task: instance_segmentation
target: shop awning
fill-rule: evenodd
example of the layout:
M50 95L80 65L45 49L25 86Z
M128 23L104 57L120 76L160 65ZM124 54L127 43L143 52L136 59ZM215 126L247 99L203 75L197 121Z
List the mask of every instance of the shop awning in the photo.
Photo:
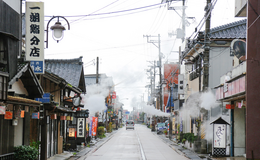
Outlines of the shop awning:
M41 102L30 99L25 98L21 97L11 96L7 96L7 100L6 103L9 104L16 104L20 105L33 106L40 106Z

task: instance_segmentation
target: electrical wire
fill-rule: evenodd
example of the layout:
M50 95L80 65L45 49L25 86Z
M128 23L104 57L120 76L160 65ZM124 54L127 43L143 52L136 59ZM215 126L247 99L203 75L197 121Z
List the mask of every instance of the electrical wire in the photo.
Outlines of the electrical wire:
M206 21L207 17L208 18L212 11L217 1L218 0L216 0L210 4L213 4L210 6L209 11L207 15L203 17L199 24L199 26L198 24L196 28L200 27L199 28L196 32L195 30L188 39L190 39L193 35L194 34L195 34L194 38L195 37L197 36L199 31L201 31L201 29ZM200 25L201 23L201 27Z
M118 1L120 0L117 0L113 2L95 11L90 14L90 15L95 13L113 4L117 2ZM80 18L71 22L72 23L78 21L83 18L89 15L84 15L86 16L83 16Z

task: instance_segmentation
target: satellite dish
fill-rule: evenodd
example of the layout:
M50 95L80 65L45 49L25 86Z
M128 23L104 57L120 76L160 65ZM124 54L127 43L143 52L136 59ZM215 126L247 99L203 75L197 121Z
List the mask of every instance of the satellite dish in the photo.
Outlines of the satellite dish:
M235 56L240 60L245 61L246 49L246 42L244 40L238 39L234 39L231 43L231 49L232 49Z
M72 101L73 101L73 105L75 106L79 106L80 102L80 97L74 97Z

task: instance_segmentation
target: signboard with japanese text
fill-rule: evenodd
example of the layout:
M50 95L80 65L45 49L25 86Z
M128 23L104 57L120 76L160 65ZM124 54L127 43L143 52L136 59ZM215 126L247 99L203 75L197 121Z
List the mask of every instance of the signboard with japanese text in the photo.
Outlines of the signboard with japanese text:
M11 111L6 111L5 116L4 114L4 119L9 119L9 120L13 119L13 112Z
M112 95L112 99L116 99L116 92L114 91Z
M42 74L44 73L44 3L42 2L26 2L26 49L25 60L27 61L31 61L31 65L35 73Z
M96 136L97 127L98 117L93 117L92 120L92 136Z
M82 137L80 138L84 137L84 127L85 123L84 119L86 118L77 118L78 121L77 126L77 137Z
M226 148L226 125L224 124L214 124L214 148Z
M69 137L75 137L75 128L69 128Z

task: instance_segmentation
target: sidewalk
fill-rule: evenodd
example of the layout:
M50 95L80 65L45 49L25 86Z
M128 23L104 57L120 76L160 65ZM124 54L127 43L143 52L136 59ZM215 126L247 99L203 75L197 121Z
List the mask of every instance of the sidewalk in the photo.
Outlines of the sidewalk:
M113 132L109 133L105 133L106 137L102 139L97 138L96 140L94 139L91 140L90 147L85 146L83 147L79 145L77 148L77 150L80 152L74 152L64 151L64 153L54 155L46 160L76 160L83 156L87 154L92 150L98 146L100 146L104 143L111 138L112 138L111 136L115 134L120 128L117 130L113 130ZM72 154L76 153L75 154L75 155Z
M244 157L224 157L216 158L212 157L208 154L198 154L193 151L192 150L183 148L182 146L173 141L173 137L172 140L171 140L163 134L159 135L158 136L164 141L178 153L192 160L246 160L246 158ZM155 131L154 133L156 135L157 135Z

